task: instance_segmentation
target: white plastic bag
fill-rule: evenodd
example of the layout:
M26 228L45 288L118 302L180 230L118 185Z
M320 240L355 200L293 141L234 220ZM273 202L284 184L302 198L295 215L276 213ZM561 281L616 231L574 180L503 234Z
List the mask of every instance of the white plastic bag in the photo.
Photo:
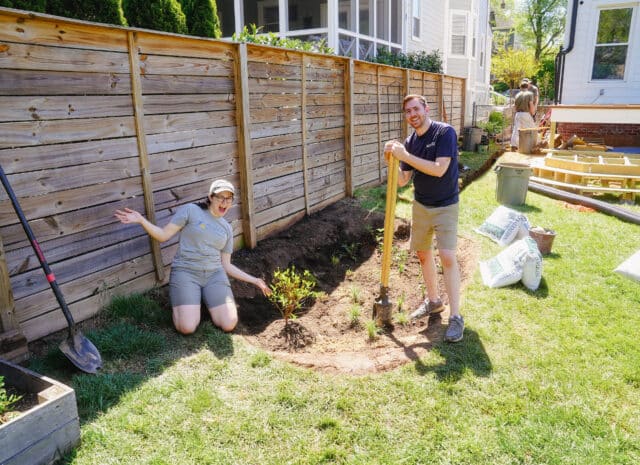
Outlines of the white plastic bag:
M638 250L617 267L613 270L616 272L628 278L633 280L640 281L640 250Z
M488 260L480 262L480 270L483 281L483 283L489 287L494 288L510 285L520 281L530 290L535 291L539 286L542 275L542 257L534 240L527 236L515 242L494 257Z
M492 239L501 246L505 246L511 244L514 240L527 236L530 225L528 220L525 215L517 211L501 205L486 219L480 227L475 229L475 231Z

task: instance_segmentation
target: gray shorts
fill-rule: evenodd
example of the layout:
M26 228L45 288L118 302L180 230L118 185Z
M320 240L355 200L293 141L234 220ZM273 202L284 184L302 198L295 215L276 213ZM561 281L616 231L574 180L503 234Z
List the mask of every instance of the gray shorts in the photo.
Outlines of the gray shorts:
M457 244L457 232L459 205L458 203L444 207L427 208L418 202L414 200L412 212L412 223L410 243L410 247L411 251L424 251L429 250L432 246L434 231L436 236L438 249L456 250Z
M224 269L221 268L215 271L196 271L183 268L171 269L169 288L172 307L184 305L200 305L203 300L207 308L217 307L223 304L229 300L233 300L233 296L229 280Z

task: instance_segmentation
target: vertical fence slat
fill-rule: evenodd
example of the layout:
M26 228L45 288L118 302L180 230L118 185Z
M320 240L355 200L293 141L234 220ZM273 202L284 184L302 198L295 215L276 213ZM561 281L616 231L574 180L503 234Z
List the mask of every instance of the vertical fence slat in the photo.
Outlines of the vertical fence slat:
M131 86L137 145L141 171L141 176L145 208L147 217L152 223L156 224L155 206L153 196L153 191L149 165L149 161L143 120L144 114L140 76L140 65L135 32L127 31L127 37L129 50L129 58L131 77ZM153 261L157 280L161 283L164 279L164 267L162 258L162 254L159 242L149 237Z
M354 63L353 59L347 59L345 63L344 88L345 102L344 101L345 115L345 140L344 144L345 150L345 167L346 195L351 198L354 194L353 177L353 155L355 150L354 139L354 84Z
M377 113L377 132L378 152L377 161L378 159L379 182L382 183L383 179L383 169L382 162L380 154L382 153L382 141L381 118L381 107L380 84L380 69L379 65L376 69L376 91Z
M254 206L253 173L251 154L250 117L249 102L249 80L247 43L242 43L237 46L236 52L234 84L236 97L236 119L238 146L239 165L241 185L242 216L244 243L250 248L255 248L257 244L257 235L254 218Z
M410 69L404 69L403 78L404 76L402 101L406 95L410 94ZM408 122L403 113L402 120L402 140L408 137L409 131L409 127ZM424 79L422 79L422 88L423 86L422 94L424 94ZM404 108L397 110L404 112Z
M2 239L0 236L0 358L2 358L18 363L28 359L28 350L27 341L20 329L15 313L15 307L6 259Z
M302 154L302 168L304 192L304 198L306 214L310 215L310 205L308 179L308 160L307 137L307 120L306 116L307 110L307 87L306 82L308 59L307 55L303 53L301 63L302 67L301 78L301 132Z

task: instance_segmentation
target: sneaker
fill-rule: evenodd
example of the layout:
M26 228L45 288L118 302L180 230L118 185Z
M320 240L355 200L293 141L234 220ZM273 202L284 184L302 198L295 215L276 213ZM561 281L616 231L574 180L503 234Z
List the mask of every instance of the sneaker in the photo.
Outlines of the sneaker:
M439 298L438 300L429 302L423 301L419 307L410 315L410 319L415 319L419 318L428 314L431 315L440 313L444 310L444 306L441 300Z
M449 324L445 334L445 341L450 342L460 342L463 338L464 324L464 320L462 316L454 316L449 318Z

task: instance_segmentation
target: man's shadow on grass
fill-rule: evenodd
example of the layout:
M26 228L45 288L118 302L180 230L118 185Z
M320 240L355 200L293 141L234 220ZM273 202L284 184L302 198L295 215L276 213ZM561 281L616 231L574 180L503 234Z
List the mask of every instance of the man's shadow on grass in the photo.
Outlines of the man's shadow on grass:
M444 335L446 328L442 323L441 315L434 315L429 320L428 326L423 332L430 342L420 345L431 352L439 354L444 358L443 362L430 364L425 362L421 356L410 346L404 345L391 334L390 338L399 345L403 347L408 358L413 361L417 372L422 376L433 372L440 381L454 382L460 380L467 370L471 370L477 377L488 377L492 371L492 364L477 333L465 326L463 341L455 343L444 342Z

